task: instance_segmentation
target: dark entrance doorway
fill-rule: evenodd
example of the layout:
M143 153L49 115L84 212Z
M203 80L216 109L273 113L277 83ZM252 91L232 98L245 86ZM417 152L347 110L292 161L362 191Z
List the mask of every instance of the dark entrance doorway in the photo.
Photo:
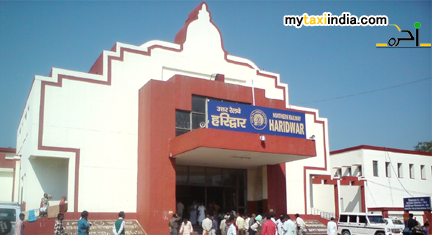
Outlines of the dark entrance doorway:
M239 211L241 213L245 213L247 209L246 206L246 184L246 170L240 169L232 169L190 166L176 166L176 194L177 202L180 201L185 205L184 216L185 218L189 218L189 208L195 200L197 204L204 203L207 214L218 214L225 213L231 210ZM218 205L214 208L210 209L209 205L210 203Z

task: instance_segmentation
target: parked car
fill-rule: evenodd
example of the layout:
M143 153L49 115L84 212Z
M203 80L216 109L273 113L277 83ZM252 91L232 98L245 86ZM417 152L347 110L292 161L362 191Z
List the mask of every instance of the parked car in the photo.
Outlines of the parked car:
M388 219L384 219L382 215L365 213L341 213L339 217L338 224L338 233L342 235L386 235L401 234L404 227L403 222L401 227L399 226L399 222ZM387 221L390 220L390 222Z
M21 209L18 203L8 202L0 202L0 234L11 235L15 234L15 225L16 223L19 219L19 214L21 213Z
M396 219L384 218L384 219L386 223L386 228L388 228L394 233L402 233L404 229L405 225L404 224L401 220Z

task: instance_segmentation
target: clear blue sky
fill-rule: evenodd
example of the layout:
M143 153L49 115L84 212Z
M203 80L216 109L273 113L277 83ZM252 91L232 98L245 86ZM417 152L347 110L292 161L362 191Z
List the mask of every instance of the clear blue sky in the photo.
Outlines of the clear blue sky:
M222 2L208 1L208 5L215 23L221 31L225 47L229 54L250 59L260 68L280 74L283 82L288 83L291 104L319 109L320 116L328 118L330 150L335 150L363 144L412 150L417 141L431 141L431 49L376 49L376 43L385 43L392 37L407 37L393 26L379 27L287 27L283 25L283 15L320 15L324 12L330 12L335 16L347 11L354 15L387 15L390 23L415 33L414 22L421 22L420 43L431 43L431 1L318 1L308 2L300 1L288 2L282 1L266 2L262 1ZM104 49L108 50L117 42L139 45L154 39L173 42L176 34L182 27L189 13L201 2L197 1L153 2L130 1L64 2L1 2L0 3L0 147L16 147L16 131L34 75L48 75L52 67L87 72ZM381 91L338 99L331 98L355 94L411 82L428 78L428 80ZM414 46L415 42L400 42L405 46ZM323 102L311 102L325 99L331 99Z

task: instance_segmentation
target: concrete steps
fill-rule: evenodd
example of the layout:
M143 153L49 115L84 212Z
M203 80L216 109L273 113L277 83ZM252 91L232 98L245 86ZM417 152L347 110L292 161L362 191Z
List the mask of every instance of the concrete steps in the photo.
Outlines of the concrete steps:
M317 220L304 220L309 231L305 233L307 234L305 235L326 235L327 233L327 225L325 225L321 222Z

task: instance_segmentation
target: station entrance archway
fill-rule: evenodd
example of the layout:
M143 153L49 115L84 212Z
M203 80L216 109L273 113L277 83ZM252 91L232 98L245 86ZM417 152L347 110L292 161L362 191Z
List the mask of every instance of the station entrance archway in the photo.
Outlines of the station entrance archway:
M185 218L189 218L189 208L195 200L197 204L204 203L207 209L210 203L215 203L219 208L217 213L225 213L231 210L239 211L241 213L245 213L247 210L247 171L244 169L233 169L208 167L190 166L184 166L176 165L176 194L177 202L180 201L185 205L184 216ZM207 210L207 214L212 213Z

